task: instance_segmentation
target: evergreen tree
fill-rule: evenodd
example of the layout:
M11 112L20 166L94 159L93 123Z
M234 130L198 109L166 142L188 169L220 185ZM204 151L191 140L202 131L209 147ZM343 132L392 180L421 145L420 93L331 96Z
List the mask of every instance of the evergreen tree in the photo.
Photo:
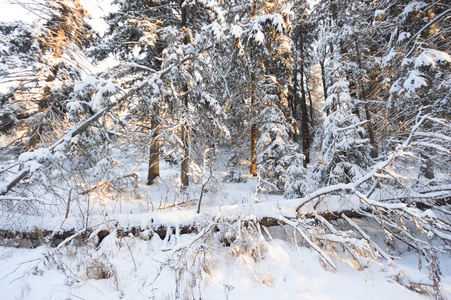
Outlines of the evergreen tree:
M80 50L89 46L95 38L95 34L85 20L87 13L78 0L59 0L47 3L33 2L24 5L29 9L39 12L40 18L35 29L26 29L27 26L16 23L14 32L7 26L3 27L6 31L10 45L16 45L16 47L9 47L8 53L16 57L15 63L20 69L2 75L14 82L9 93L2 100L3 109L10 112L15 112L16 116L8 118L16 121L16 125L31 128L16 144L20 148L29 150L33 149L44 139L52 141L59 130L64 129L66 113L65 101L73 89L73 83L81 78L82 66L83 62L80 58ZM34 51L32 55L23 55L30 51ZM23 106L19 111L13 107ZM26 37L21 35L26 32Z
M450 113L449 108L451 57L449 52L450 46L449 21L450 9L443 1L410 2L398 1L396 6L386 1L380 1L375 22L376 26L388 28L384 31L386 36L381 65L381 73L384 78L381 90L387 101L383 109L384 113L383 117L389 122L384 122L384 139L390 141L386 148L391 149L398 137L406 134L405 129L415 125L415 117L419 111L439 119L449 119ZM414 152L421 162L419 170L421 175L433 180L435 168L443 170L443 162L448 160L443 154L444 149L440 148L444 141L436 135L427 136L421 134L418 138ZM428 125L427 131L442 132L441 126L433 122ZM444 137L446 133L438 135Z
M308 99L312 100L307 82L309 76L308 69L312 66L313 54L313 46L316 33L313 26L315 24L309 20L307 13L308 6L306 1L297 1L295 4L295 26L292 34L292 38L294 42L294 69L292 89L289 101L292 109L292 113L294 118L300 126L300 133L299 140L302 147L302 151L305 157L304 164L305 168L310 161L311 139L311 133L313 126L312 112L313 108L310 100L310 111L307 104Z
M107 16L107 21L110 25L110 29L106 35L112 37L104 43L97 46L91 53L100 60L112 54L125 63L112 70L112 76L124 82L126 86L130 86L141 78L148 78L157 70L161 70L188 55L195 55L198 50L194 50L195 39L203 26L212 20L213 13L211 9L201 1L135 1L129 2L115 1L120 10ZM176 68L162 81L153 81L144 92L148 95L135 95L135 100L129 113L129 119L138 122L134 125L143 128L149 128L150 147L149 164L147 183L151 185L159 173L160 152L167 153L175 152L170 147L179 148L176 160L181 163L181 178L182 186L188 186L190 147L190 123L191 114L190 101L194 100L196 81L194 73L200 74L198 69L194 70L194 66L183 65ZM175 136L176 131L162 128L180 128L180 138ZM194 64L200 68L201 64ZM160 151L160 144L164 149ZM179 123L178 127L173 123ZM170 140L174 142L169 145Z
M318 23L323 29L319 38L318 61L320 62L323 79L323 85L327 86L325 103L323 109L327 116L323 124L322 133L321 156L316 167L316 173L320 186L326 186L330 184L351 182L361 177L372 161L369 154L376 149L371 115L368 109L366 94L367 88L365 84L366 80L360 44L357 37L368 28L369 23L365 21L370 9L367 3L361 3L357 1L350 1L345 5L340 5L335 1L321 1L316 8L315 14L322 20ZM365 63L371 61L371 57L365 56ZM357 21L360 17L365 22ZM320 16L323 12L328 13ZM365 49L365 54L369 53Z
M353 113L355 107L354 100L351 96L348 88L349 83L344 81L335 83L328 89L328 97L324 109L330 111L324 122L323 134L321 148L321 156L316 169L316 176L320 186L327 186L332 184L352 182L362 177L365 173L367 167L371 165L370 150L369 140L366 136L366 132L363 126L365 122L360 121L359 117Z
M284 3L280 1L264 1L242 2L224 2L225 9L230 9L224 18L230 23L232 40L236 50L230 53L236 65L230 72L239 72L239 77L235 76L229 86L233 87L236 92L233 99L233 106L241 107L245 109L237 109L248 113L231 114L230 119L235 120L233 124L244 124L243 120L237 120L237 116L249 120L248 127L251 143L251 174L257 176L257 134L261 125L257 123L257 117L266 106L275 106L282 110L287 118L292 117L287 107L288 89L292 73L291 40L288 36L291 28L289 21L290 13L284 10ZM265 121L259 118L259 122ZM233 107L231 112L236 111Z
M305 177L306 171L302 166L304 158L300 153L299 145L291 140L289 132L290 126L286 121L284 114L279 108L269 106L264 108L259 117L263 119L262 124L262 133L257 146L259 150L258 163L260 170L261 183L258 188L262 191L270 193L284 193L285 198L293 198L305 196L306 190Z
M2 22L0 26L1 59L0 64L0 77L5 81L9 81L28 82L32 81L33 69L27 67L37 61L40 54L40 50L32 28L26 24L19 22L8 23ZM30 118L30 114L27 110L25 101L17 101L16 98L24 98L27 93L27 89L18 87L8 92L0 95L1 99L0 118L0 132L7 133L14 129L22 119Z

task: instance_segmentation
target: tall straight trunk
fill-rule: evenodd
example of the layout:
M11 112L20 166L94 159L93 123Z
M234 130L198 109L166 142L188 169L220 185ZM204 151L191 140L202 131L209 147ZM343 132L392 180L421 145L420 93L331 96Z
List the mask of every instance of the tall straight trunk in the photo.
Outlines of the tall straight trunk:
M254 177L257 176L257 158L256 154L257 142L257 128L255 123L253 123L251 129L251 165L250 174L254 176Z
M302 145L303 153L305 157L303 164L305 168L307 165L310 161L310 139L308 111L306 101L306 93L304 85L304 64L303 66L304 58L304 51L303 47L304 45L303 36L301 32L300 39L301 61L300 69L301 79L300 77L301 97L301 107L302 121L301 125Z
M296 52L295 50L294 68L293 73L293 95L292 114L294 119L297 120L298 116L297 110L297 106L299 102L298 91L298 81L297 77L298 73L298 62ZM298 123L296 122L295 126L296 126L294 131L295 131L293 140L296 141L298 140Z
M377 158L378 156L378 148L377 144L375 140L374 133L372 125L372 121L368 106L367 101L366 91L363 83L361 79L359 77L359 83L361 91L360 95L360 99L363 104L363 106L365 113L365 117L367 121L367 126L371 147L372 145L371 153L371 157L373 158ZM361 57L358 42L357 36L354 36L356 48L357 57L360 71L361 70L363 70L362 67Z
M251 76L252 92L251 98L252 118L253 118L251 128L251 161L250 174L254 176L254 177L257 176L257 154L256 156L257 148L257 127L255 123L255 111L254 107L256 94L255 79L254 75Z
M184 150L182 163L181 164L181 179L182 187L187 187L189 184L189 178L188 174L189 170L189 136L188 131L189 133L189 128L187 123L186 123L182 125L182 127L181 136ZM185 109L188 110L188 98L185 93L184 100ZM187 85L185 90L185 88L183 89L186 94L187 91Z
M328 88L326 83L325 66L325 61L324 59L320 61L321 74L322 80L323 90L324 98L325 103L326 101L328 96L327 92L327 88ZM325 114L329 115L330 111L328 107Z
M182 127L181 134L181 138L183 145L184 150L183 159L181 165L181 179L182 187L187 187L189 184L189 178L188 174L189 170L189 133L188 135L189 130L188 123L184 123ZM188 43L187 20L187 13L186 6L182 4L184 4L184 0L180 0L181 13L182 23L182 30L184 34L183 42L186 46ZM183 87L183 104L187 113L188 113L188 85L186 82Z
M155 178L160 177L159 170L159 135L160 131L159 126L159 111L157 105L155 105L154 110L151 121L151 129L153 130L151 139L149 159L149 163L147 181L147 185L153 185Z
M307 83L307 89L309 100L309 109L310 115L309 113L310 120L312 123L314 119L313 112L313 107L311 94L310 89L308 84L308 80Z
M251 74L251 83L252 87L251 102L252 117L251 134L251 161L250 174L254 176L255 178L257 175L257 127L255 122L256 118L255 107L254 109L256 93L256 88L255 83L256 79L254 74ZM252 15L255 17L257 14L257 3L258 2L254 1L253 6L253 10Z

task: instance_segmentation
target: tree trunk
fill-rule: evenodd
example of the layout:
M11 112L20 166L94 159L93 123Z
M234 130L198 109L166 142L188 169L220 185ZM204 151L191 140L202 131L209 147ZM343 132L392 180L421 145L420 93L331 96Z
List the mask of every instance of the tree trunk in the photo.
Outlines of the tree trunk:
M309 114L310 120L310 122L313 122L314 118L313 113L313 107L311 93L308 85L308 81L307 84L307 88L309 100L309 108L310 116ZM311 124L312 126L314 125L312 124Z
M371 157L373 158L377 158L378 156L378 147L375 140L374 133L371 120L371 116L369 111L367 103L364 103L365 115L367 121L367 126L369 135L370 143L372 147L371 152Z
M325 74L325 62L326 61L322 60L320 62L321 71L322 83L323 87L324 101L326 102L328 96L327 93L326 75ZM325 114L329 115L330 111L328 107Z
M41 137L43 133L43 127L41 123L43 121L42 118L41 119L37 125L33 128L32 133L27 145L26 150L26 151L30 151L34 149L39 143L41 141Z
M371 147L372 145L371 153L371 157L373 158L377 158L378 156L378 147L375 140L371 117L368 106L367 101L366 91L363 83L361 79L359 79L359 83L361 91L360 96L361 94L361 98L360 100L362 101L365 112L365 117L367 121L367 126ZM354 36L355 40L356 50L359 67L360 70L363 70L362 65L359 47L358 44L357 36Z
M188 127L188 123L187 122L182 125L182 132L181 132L184 151L183 158L181 165L181 179L182 187L187 187L189 184L189 178L188 174L189 170L189 137L188 133L189 129ZM184 97L184 103L187 111L187 109L188 99L186 95Z
M255 117L256 119L254 106L255 102L256 90L255 83L255 79L254 75L251 76L252 92L251 99L252 119L253 117L251 128L251 163L250 174L254 176L255 178L257 175L257 154L256 156L257 148L257 128L255 122Z
M297 106L299 102L298 91L298 82L297 78L298 72L298 61L297 56L295 51L296 56L294 60L293 81L293 95L292 114L294 119L296 120L294 137L293 140L296 141L298 140L298 134L299 124L297 118L298 120Z
M431 180L435 178L434 169L434 165L432 159L427 155L423 153L419 155L421 156L419 157L423 160L422 161L420 165L420 173L422 173L426 179L427 179Z
M189 132L188 122L182 125L181 137L183 144L184 151L183 158L181 165L181 178L182 188L188 187L189 183L189 175L188 177L189 169L189 136L188 132ZM182 4L184 4L184 0L180 1L182 24L182 29L184 36L183 40L184 46L188 44L187 19L187 13L186 6ZM186 112L185 116L188 117L188 85L186 82L183 87L183 100Z
M149 164L148 170L147 185L153 185L155 178L160 177L159 170L159 132L160 134L159 125L159 112L156 104L152 117L151 124L152 134L150 147Z
M307 165L310 161L310 144L309 121L309 113L307 108L306 99L306 93L304 85L304 64L303 66L304 58L304 50L303 48L304 44L302 32L301 31L300 40L301 59L300 72L301 76L300 80L301 94L301 107L302 121L301 125L302 143L303 154L306 156L303 162L304 167L307 167Z
M257 141L256 132L257 130L255 122L253 125L252 123L251 134L251 165L250 174L252 174L255 178L257 175L257 162L256 149Z

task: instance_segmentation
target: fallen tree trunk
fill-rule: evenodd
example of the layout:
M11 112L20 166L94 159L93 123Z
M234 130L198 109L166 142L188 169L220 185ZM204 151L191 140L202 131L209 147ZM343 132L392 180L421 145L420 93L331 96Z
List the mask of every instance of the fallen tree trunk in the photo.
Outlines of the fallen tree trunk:
M32 248L37 247L43 244L47 244L52 247L56 247L66 239L74 235L78 231L74 229L62 230L63 231L42 230L37 228L31 231L20 231L0 230L0 238L5 246L14 246ZM99 238L99 243L107 236L115 230L119 237L133 236L138 237L144 237L149 238L155 234L159 236L161 239L165 239L168 232L171 232L175 234L176 228L175 226L167 226L162 224L151 228L146 228L134 227L127 229L119 229L115 228L110 230L103 229L99 230L92 229L84 230L73 239L81 242L93 237L93 234ZM179 226L180 234L187 234L196 233L202 228L199 226L193 225Z
M157 234L163 241L169 232L173 234L177 231L181 234L185 234L198 233L203 229L204 225L194 224L182 225L177 228L177 226L166 224L157 224L153 226L143 227L133 227L125 229L121 229L116 226L108 230L104 229L100 230L92 229L85 230L82 234L79 234L76 240L87 240L93 233L98 237L100 241L112 232L116 231L118 236L124 237L131 235L138 237L145 233L152 235ZM75 234L79 230L71 229L57 231L47 230L42 230L36 227L33 231L0 230L0 240L11 240L20 243L21 240L29 240L34 247L44 244L48 244L53 247L58 246L61 242ZM261 226L268 227L288 225L284 220L296 220L296 218L285 217L281 215L281 219L274 216L265 216L256 220ZM341 217L342 214L352 218L358 218L364 216L356 211L350 211L332 212L326 212L319 215L328 220L335 220ZM303 215L302 218L307 218L314 219L314 214ZM239 219L227 219L228 223L234 223Z
M328 210L319 212L315 210L302 213L298 212L295 216L277 215L273 213L270 215L264 215L259 217L254 221L265 227L270 227L287 225L283 219L290 220L302 220L309 219L314 220L320 218L329 221L333 221L342 219L347 221L347 218L374 218L373 213L375 209L371 207L361 207L357 209L352 209L332 211ZM196 233L203 229L203 225L193 223L177 227L171 224L156 224L144 227L134 226L126 229L122 229L117 226L113 226L111 230L102 230L90 229L86 230L75 239L80 240L87 240L95 231L100 241L114 230L118 235L123 237L131 235L139 237L145 232L158 235L163 241L169 232L175 234L176 230L181 234L187 234ZM10 245L15 246L11 241L15 241L19 246L25 243L29 247L35 247L44 244L48 244L52 246L56 246L64 240L74 234L78 230L70 229L57 231L36 229L30 231L0 230L0 239L5 240L10 240ZM224 217L223 219L230 223L236 222L240 217ZM447 201L449 197L439 194L445 197L443 200L437 198L441 203ZM422 211L415 202L412 205ZM22 242L27 240L31 243ZM427 205L426 209L431 208ZM379 203L384 205L384 202ZM403 208L398 209L403 210Z

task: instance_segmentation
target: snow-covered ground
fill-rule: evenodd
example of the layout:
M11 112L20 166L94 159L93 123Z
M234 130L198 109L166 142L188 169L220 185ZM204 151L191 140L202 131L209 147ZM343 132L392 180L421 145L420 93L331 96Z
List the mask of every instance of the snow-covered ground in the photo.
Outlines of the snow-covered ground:
M338 272L327 271L318 260L317 254L304 247L297 248L293 243L283 238L284 232L274 232L273 240L265 242L257 258L247 253L234 253L223 248L215 248L197 249L191 253L164 252L160 250L166 248L165 242L156 237L148 241L137 238L118 238L114 234L104 239L98 249L88 246L76 247L72 246L60 251L55 251L44 246L33 249L0 248L0 287L3 299L176 299L177 286L181 299L278 299L427 299L428 297L417 294L386 277L391 274L390 268L375 263L363 270L355 270L343 260ZM442 271L444 272L443 285L448 296L451 291L451 265L447 259L443 259ZM416 263L414 254L409 254L403 257L407 272L415 273ZM175 259L183 255L187 256L182 264L176 264ZM181 240L188 240L190 236L181 236Z
M332 259L338 270L333 270L322 262L318 253L310 249L290 227L270 227L267 232L241 231L232 225L226 232L240 241L228 246L215 234L200 233L168 235L163 241L156 233L149 239L146 231L139 237L130 236L124 237L118 236L115 229L140 228L145 229L157 224L177 226L189 224L199 224L206 229L213 218L235 219L245 216L251 218L280 213L288 217L293 214L298 200L285 200L282 196L256 194L257 179L246 177L246 183L224 183L218 178L204 196L200 214L196 213L199 188L192 184L189 190L181 193L173 184L179 172L166 163L161 163L161 179L153 186L145 186L146 169L144 165L137 169L140 198L130 195L112 199L92 198L89 207L85 200L71 205L71 213L66 220L64 207L57 209L42 206L39 214L22 216L11 223L15 216L1 217L0 229L31 231L37 228L49 230L81 230L86 224L86 217L90 228L108 229L112 233L98 243L97 236L81 244L78 240L58 248L42 245L33 249L0 246L0 281L1 299L179 299L299 299L425 299L429 297L412 291L400 284L404 275L419 282L427 282L428 272L425 261L419 272L418 253L406 251L395 253L399 258L397 266L388 264L382 259L369 258L368 266L360 270L354 261L338 249ZM440 255L443 293L449 297L451 293L451 259ZM351 206L356 198L337 197L335 205L331 200L317 210ZM384 234L362 220L355 220L382 246Z

